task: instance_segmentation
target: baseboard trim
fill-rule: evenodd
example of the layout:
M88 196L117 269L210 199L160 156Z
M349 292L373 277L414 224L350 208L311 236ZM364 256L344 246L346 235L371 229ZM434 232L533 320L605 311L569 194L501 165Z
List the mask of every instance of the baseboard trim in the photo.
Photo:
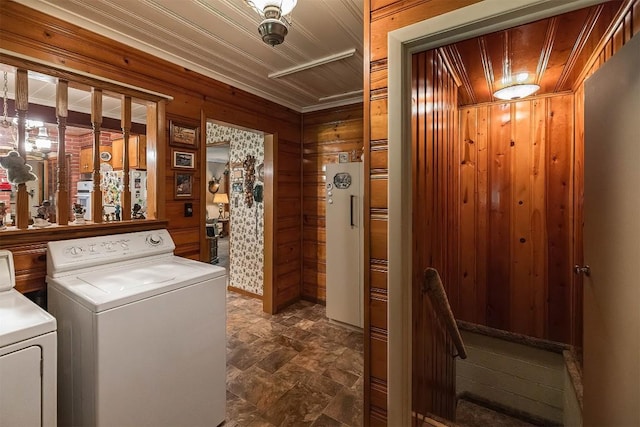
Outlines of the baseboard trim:
M263 301L263 296L261 295L255 294L239 288L229 285L226 290L236 293L249 297Z
M306 295L302 295L301 298L301 300L309 301L310 302L321 305L326 306L326 301L318 298Z

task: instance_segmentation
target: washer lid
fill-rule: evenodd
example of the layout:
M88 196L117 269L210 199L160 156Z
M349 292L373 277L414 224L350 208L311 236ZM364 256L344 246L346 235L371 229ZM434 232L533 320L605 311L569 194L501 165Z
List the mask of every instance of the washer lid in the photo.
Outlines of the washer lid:
M9 345L47 333L51 332L56 330L56 319L50 314L38 306L22 294L15 290L0 293L0 348Z
M74 277L68 276L49 280L49 285L59 289L92 311L96 313L170 291L224 275L226 270L220 267L196 261L175 256L127 265L118 264L110 264L109 267L90 272L84 272Z

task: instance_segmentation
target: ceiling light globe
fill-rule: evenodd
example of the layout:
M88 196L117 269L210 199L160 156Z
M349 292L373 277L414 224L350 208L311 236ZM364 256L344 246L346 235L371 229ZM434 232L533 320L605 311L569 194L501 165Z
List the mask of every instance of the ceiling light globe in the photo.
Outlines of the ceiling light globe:
M535 84L517 84L508 86L497 91L492 95L496 98L503 100L513 100L523 98L531 95L540 89L540 86Z
M274 6L280 8L282 15L287 15L292 12L293 8L297 5L297 0L249 0L249 3L253 5L258 11L263 12L267 6Z

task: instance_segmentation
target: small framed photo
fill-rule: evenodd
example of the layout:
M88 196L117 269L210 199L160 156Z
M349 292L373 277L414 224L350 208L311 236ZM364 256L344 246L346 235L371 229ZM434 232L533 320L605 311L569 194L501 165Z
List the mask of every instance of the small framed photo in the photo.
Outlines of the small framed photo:
M191 173L179 172L175 172L174 187L174 196L176 199L185 198L192 198L194 189L194 175Z
M232 192L235 193L242 193L243 189L243 185L242 182L234 182L232 185Z
M198 147L199 137L199 127L182 124L171 121L170 124L170 138L169 140L170 144L178 146L184 146L194 148L194 149Z
M177 169L195 169L195 152L172 150L172 168Z
M237 180L242 180L244 171L244 169L240 167L237 167L232 169L232 180L236 181Z

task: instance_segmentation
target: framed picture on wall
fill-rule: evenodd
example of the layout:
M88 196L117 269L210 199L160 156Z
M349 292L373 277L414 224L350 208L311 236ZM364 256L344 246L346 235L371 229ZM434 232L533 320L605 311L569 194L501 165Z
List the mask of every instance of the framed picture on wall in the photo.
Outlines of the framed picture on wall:
M174 196L176 199L187 198L192 198L194 189L194 175L191 173L179 172L175 172L174 185Z
M171 121L170 124L170 136L169 141L171 145L180 146L185 146L190 147L194 149L198 147L199 137L199 127L182 124Z
M243 179L244 169L241 167L234 167L232 170L232 180L236 181L241 180Z
M194 152L184 151L172 150L172 168L177 169L195 169L195 157L196 153Z
M242 182L234 182L232 185L232 192L235 193L242 193L243 189L243 185Z

